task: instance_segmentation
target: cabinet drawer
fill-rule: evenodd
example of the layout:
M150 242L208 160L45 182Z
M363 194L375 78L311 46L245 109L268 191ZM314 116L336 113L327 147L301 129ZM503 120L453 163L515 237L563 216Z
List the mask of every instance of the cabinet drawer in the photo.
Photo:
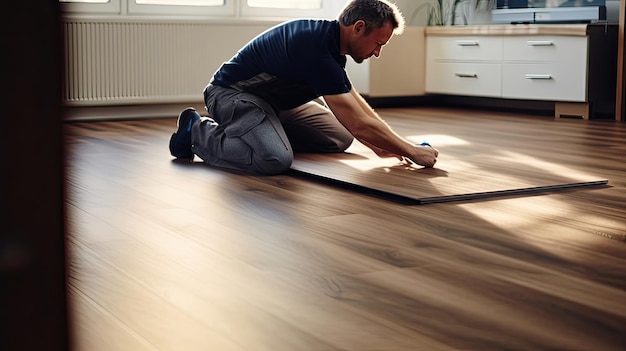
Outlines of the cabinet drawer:
M507 98L539 100L569 101L586 102L586 72L584 67L573 70L566 65L531 63L525 64L513 64L509 63L502 66L502 97Z
M448 94L474 96L482 96L499 97L501 93L501 64L489 63L451 63L429 62L426 74L426 92Z
M551 62L561 62L568 65L573 60L577 64L582 61L582 67L586 66L587 54L587 45L588 41L587 37L561 36L523 36L519 37L508 37L503 42L503 61L533 61L538 62L542 61Z
M496 37L463 37L426 37L427 42L426 46L427 50L426 55L427 61L456 61L500 61L502 58L502 38Z

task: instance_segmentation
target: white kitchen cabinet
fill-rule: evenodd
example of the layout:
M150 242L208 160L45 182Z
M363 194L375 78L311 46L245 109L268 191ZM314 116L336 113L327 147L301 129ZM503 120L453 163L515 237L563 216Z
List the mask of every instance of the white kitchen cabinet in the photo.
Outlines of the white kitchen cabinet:
M425 93L471 96L492 97L506 99L551 101L555 103L555 117L570 116L588 118L596 112L603 112L614 108L615 90L616 50L617 46L615 26L605 25L574 24L570 25L505 25L428 27L426 31L426 76Z

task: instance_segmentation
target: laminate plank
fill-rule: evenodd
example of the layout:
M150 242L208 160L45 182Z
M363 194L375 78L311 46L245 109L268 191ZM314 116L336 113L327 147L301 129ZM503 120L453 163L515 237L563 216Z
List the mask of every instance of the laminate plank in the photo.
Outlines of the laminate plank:
M161 350L178 350L182 349L195 350L205 349L236 350L243 350L232 340L228 339L183 313L170 304L164 303L158 295L143 286L135 280L131 279L116 267L105 263L89 249L83 246L74 244L71 251L70 276L69 284L90 298L96 303L106 309L110 314L123 321L130 329ZM115 341L111 341L99 346L104 350L109 350Z
M70 327L71 331L70 340L70 346L72 350L107 350L130 351L155 351L159 349L156 346L150 343L127 326L119 319L109 313L108 309L103 308L73 286L69 286L67 290L70 303L68 315L71 317Z
M394 158L382 159L357 141L343 154L298 154L292 166L294 170L317 177L359 186L413 199L423 203L464 200L495 196L525 194L583 187L604 186L608 181L602 174L598 175L567 166L558 161L542 158L542 153L534 152L527 146L541 143L542 133L523 134L523 139L511 133L511 124L503 131L500 123L489 124L488 130L481 132L480 137L468 134L471 126L455 124L455 119L448 116L445 134L434 134L433 127L426 123L423 115L417 121L411 120L412 125L427 125L417 134L413 134L407 120L387 118L387 122L408 139L416 143L426 140L436 146L441 152L435 168L429 169L407 164ZM567 150L571 152L586 146L578 140ZM555 138L551 130L550 138Z

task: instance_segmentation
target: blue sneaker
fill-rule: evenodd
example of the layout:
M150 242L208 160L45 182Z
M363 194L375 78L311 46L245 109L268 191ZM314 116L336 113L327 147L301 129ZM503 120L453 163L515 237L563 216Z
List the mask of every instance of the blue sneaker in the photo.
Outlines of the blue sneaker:
M186 159L193 159L194 155L192 151L191 142L191 131L192 125L195 121L200 119L201 117L194 108L190 107L182 111L179 116L177 122L177 131L172 134L169 145L171 155L177 158Z

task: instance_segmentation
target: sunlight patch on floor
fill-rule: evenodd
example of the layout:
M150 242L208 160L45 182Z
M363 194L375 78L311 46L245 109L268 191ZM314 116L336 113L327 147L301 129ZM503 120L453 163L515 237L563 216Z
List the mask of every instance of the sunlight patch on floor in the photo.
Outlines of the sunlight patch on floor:
M571 253L562 245L558 245L559 242L565 243L590 244L598 240L598 236L594 235L592 228L584 228L584 225L572 223L574 221L593 222L589 215L581 214L579 209L563 200L548 196L533 196L511 199L505 199L487 203L474 203L460 204L459 206L478 218L506 231L512 235L521 238L525 238L541 246L542 250L558 255L571 258Z
M339 162L358 170L364 172L379 168L383 169L404 164L403 162L396 158L391 157L387 158L382 158L377 155L369 148L361 143L355 140L351 146L346 151L346 153L357 155L355 159L340 159Z
M525 154L503 150L497 155L493 155L494 159L498 159L509 162L513 162L526 165L529 167L540 169L544 172L549 172L567 178L574 180L589 178L594 176L587 173L581 172L574 169L547 161Z
M530 197L526 197L521 199L512 199L500 200L490 204L493 206L485 206L484 204L476 203L460 204L459 206L474 215L496 226L514 231L521 226L533 225L539 221L543 222L552 218L565 216L570 212L569 206L562 201L550 198Z
M371 170L380 168L388 172L390 167L394 167L404 165L410 167L412 166L395 158L381 158L374 154L373 157L371 157L355 160L340 160L340 162L346 165L363 172L366 172Z

